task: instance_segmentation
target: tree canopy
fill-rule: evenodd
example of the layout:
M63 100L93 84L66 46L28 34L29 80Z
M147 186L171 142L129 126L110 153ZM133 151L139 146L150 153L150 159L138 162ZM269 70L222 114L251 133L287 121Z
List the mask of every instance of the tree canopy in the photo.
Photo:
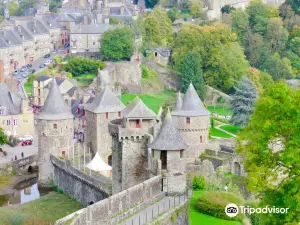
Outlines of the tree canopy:
M102 36L100 42L101 47L100 48L100 52L103 59L107 60L111 60L130 59L133 54L134 48L133 40L134 38L131 29L127 28L118 28L114 30L106 31Z
M185 93L189 86L190 82L192 82L198 94L203 101L204 98L206 89L204 80L203 76L203 72L201 66L201 58L199 54L191 52L189 52L184 58L181 70L181 90L184 94Z
M232 97L231 102L233 114L230 121L232 124L243 127L247 124L255 106L255 102L258 94L257 90L255 86L252 82L251 80L244 76L243 76L241 80L238 83L237 87L235 87L235 93L230 97Z
M245 156L244 166L247 173L248 189L258 194L262 201L260 205L263 207L267 205L279 208L289 208L288 214L278 214L274 213L266 214L258 214L261 219L261 224L265 225L274 224L297 224L300 219L300 207L299 209L300 195L299 183L300 181L300 156L299 152L300 148L300 110L299 106L300 96L300 90L293 89L283 82L279 82L270 86L265 93L261 95L256 104L256 107L250 119L250 121L238 138L239 147L238 152Z
M6 134L4 132L2 128L0 126L0 145L2 145L6 143L7 143L8 139Z

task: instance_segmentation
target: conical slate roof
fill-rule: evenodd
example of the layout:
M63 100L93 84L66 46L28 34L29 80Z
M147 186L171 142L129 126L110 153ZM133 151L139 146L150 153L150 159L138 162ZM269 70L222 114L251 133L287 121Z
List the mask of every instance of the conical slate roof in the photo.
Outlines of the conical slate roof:
M123 111L124 118L143 118L152 119L156 119L156 117L155 113L146 106L141 100L138 96L135 99L129 103Z
M110 88L106 87L101 91L101 92L90 104L86 104L85 109L92 112L97 113L116 112L122 111L125 107L124 105L116 95L112 92Z
M176 112L180 111L182 107L183 102L180 91L179 92L177 96L176 103L173 111Z
M42 107L40 112L38 116L38 119L51 120L61 120L74 118L73 114L64 100L62 95L56 82L55 78L53 78L51 87L46 100L43 107Z
M192 83L189 86L189 87L184 96L181 110L177 112L175 110L172 114L172 115L187 116L192 116L190 117L197 116L206 116L210 115L210 113L204 106L194 87Z
M171 116L169 109L168 112L158 133L154 140L148 147L158 150L182 150L187 148L187 146L182 136L178 130L177 130L173 124Z

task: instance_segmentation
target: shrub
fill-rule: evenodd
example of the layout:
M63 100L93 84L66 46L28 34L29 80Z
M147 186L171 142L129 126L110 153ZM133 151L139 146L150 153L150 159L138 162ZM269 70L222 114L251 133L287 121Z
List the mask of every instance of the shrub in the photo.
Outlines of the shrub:
M12 147L15 147L18 143L19 142L17 138L12 135L10 135L7 143L9 145Z
M206 184L206 182L205 177L201 176L195 176L193 179L192 183L193 189L194 190L205 190Z
M54 184L51 185L51 186L54 191L58 192L58 186Z
M234 194L234 193L227 192L213 191L209 191L211 192L206 192L201 196L199 198L195 203L195 207L199 212L212 216L222 219L231 220L235 220L242 221L244 215L240 214L239 214L235 217L228 217L225 213L225 208L227 204L232 203L233 203L239 206L244 204L244 200L240 197Z
M64 194L63 193L65 192L61 189L58 189L58 193Z

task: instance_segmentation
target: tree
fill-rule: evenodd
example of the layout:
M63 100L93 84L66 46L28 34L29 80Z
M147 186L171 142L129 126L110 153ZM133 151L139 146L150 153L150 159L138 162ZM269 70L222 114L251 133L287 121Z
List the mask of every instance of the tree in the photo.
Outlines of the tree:
M270 87L258 100L255 109L247 126L245 127L244 132L239 135L237 151L245 157L244 164L247 173L248 189L258 195L261 200L260 206L264 207L267 205L279 208L289 208L288 213L284 214L280 213L259 214L262 225L277 224L297 224L300 220L300 212L299 207L300 191L299 187L300 177L300 157L299 153L300 145L300 110L299 106L300 98L300 91L291 88L283 82L278 82Z
M36 7L37 3L37 0L22 0L20 3L18 8L15 14L17 16L23 16L26 11L30 8L32 8Z
M274 54L266 59L265 63L262 66L262 70L268 73L272 76L273 80L277 80L291 78L295 76L294 72L291 66L291 63L289 59L285 57L281 59L279 54Z
M190 11L193 18L197 18L201 17L202 13L203 15L203 9L202 11L203 6L201 2L195 1L193 1L190 6Z
M231 12L232 18L232 27L233 31L237 33L239 38L246 32L249 27L249 18L248 14L244 11L240 9L239 9Z
M11 2L8 7L9 11L9 15L11 16L15 16L18 9L18 4L15 2Z
M270 18L268 22L265 37L266 43L268 43L271 54L275 53L276 52L280 52L284 50L288 39L288 31L283 27L283 23L281 19L279 18Z
M0 128L0 145L2 145L6 143L7 143L8 139L6 134L4 132L2 128Z
M145 0L145 4L146 8L154 8L154 7L158 2L158 0Z
M50 12L57 12L57 9L60 8L61 8L62 4L60 0L50 0L49 9Z
M258 95L257 89L256 88L252 81L247 78L248 77L243 76L241 80L239 81L237 86L235 89L235 93L230 97L232 97L231 102L233 114L231 118L230 123L234 124L234 125L243 127L247 124L255 106L255 102Z
M0 24L4 19L4 18L1 14L0 17Z
M119 28L118 29L107 31L103 34L101 39L100 42L101 48L100 46L100 51L103 58L107 60L115 60L126 59L130 59L133 54L134 47L133 40L133 34L130 28Z
M199 54L191 52L189 52L185 57L183 61L183 64L181 70L181 91L185 93L189 86L190 82L192 82L198 94L202 100L204 99L206 90L205 83L203 78L203 74L200 62L201 62L201 58Z
M229 14L233 11L236 10L233 6L227 5L226 5L222 7L221 10L222 14L226 13Z
M174 22L177 17L179 13L179 10L178 12L177 8L174 7L168 11L168 16L171 21Z

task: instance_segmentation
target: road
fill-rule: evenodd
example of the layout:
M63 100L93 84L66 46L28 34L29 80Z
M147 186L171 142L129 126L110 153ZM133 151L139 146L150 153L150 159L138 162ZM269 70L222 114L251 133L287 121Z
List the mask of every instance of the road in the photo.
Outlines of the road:
M35 70L35 72L34 74L40 73L41 72L47 68L47 66L43 67L45 68L40 68L40 65L45 63L45 61L49 59L53 59L53 57L55 54L53 54L53 52L50 53L50 57L45 59L43 57L36 60L32 63L32 68L30 68ZM11 76L17 79L20 83L20 84L24 84L27 80L29 78L27 78L29 74L28 72L21 72L17 75L16 76L11 74ZM62 48L57 50L59 51L56 54L60 55L61 57L65 57L66 56L65 51L66 49ZM19 67L18 69L20 69Z

